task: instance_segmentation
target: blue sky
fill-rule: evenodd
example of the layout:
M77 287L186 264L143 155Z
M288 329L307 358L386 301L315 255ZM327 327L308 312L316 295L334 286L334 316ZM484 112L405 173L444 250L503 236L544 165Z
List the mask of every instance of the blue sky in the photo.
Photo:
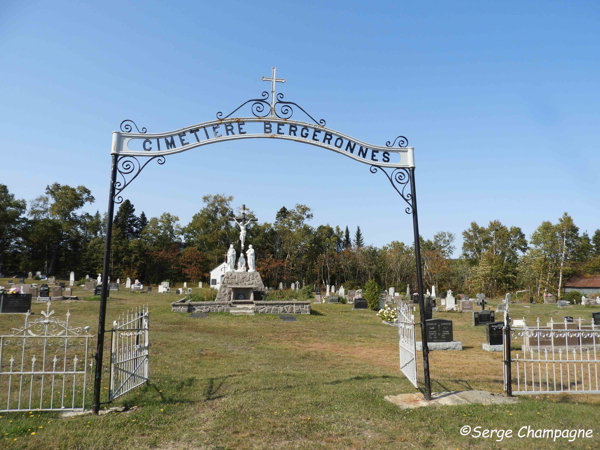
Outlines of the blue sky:
M519 225L528 236L544 220L556 221L566 210L583 232L600 228L599 188L600 60L600 3L591 1L495 2L466 1L436 2L373 1L367 2L240 2L44 2L0 0L0 142L3 154L0 179L19 198L32 200L51 183L88 186L97 200L88 210L107 210L111 134L123 119L131 119L151 132L164 132L214 119L217 111L227 112L270 87L259 78L270 75L272 65L287 82L277 90L334 129L379 146L401 134L415 147L421 234L428 239L439 230L455 232L460 249L462 232L473 220L482 226L495 218L508 226ZM139 211L154 217L166 211L179 216L184 226L201 207L203 194L227 193L256 211L260 221L273 221L278 208L303 203L314 209L314 224L348 225L353 232L359 224L368 243L380 246L395 240L412 242L412 222L402 202L383 175L370 173L368 166L320 148L270 140L246 140L211 145L168 157L164 167L151 163L124 193Z

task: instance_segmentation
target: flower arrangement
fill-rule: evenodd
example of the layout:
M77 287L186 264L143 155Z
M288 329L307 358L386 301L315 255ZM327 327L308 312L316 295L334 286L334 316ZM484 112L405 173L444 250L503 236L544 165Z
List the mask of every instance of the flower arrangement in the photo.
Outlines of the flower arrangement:
M396 322L398 315L397 310L391 308L387 305L386 304L385 308L380 310L377 314L377 316L381 318L383 321L390 322Z

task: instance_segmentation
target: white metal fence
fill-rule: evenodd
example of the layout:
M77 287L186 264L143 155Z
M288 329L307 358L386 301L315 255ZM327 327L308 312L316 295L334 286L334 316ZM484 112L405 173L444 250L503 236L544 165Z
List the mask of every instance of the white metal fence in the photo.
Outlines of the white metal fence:
M504 339L505 355L509 355L509 372L505 370L505 385L510 388L509 394L520 395L526 394L577 393L600 393L598 374L600 366L600 327L592 322L581 319L571 322L550 322L543 326L537 318L535 327L521 326L510 329L510 340ZM522 346L520 351L510 350L511 341Z
M398 318L399 349L400 357L400 370L416 388L418 388L416 354L416 326L414 320L414 316L412 313L412 304L402 302L398 302L397 306Z
M111 401L147 382L149 374L149 320L148 305L134 309L121 315L118 320L113 322L111 349L110 381L109 390L109 400Z
M50 309L52 304L48 301L46 311L42 311L41 317L32 320L29 312L25 315L23 328L12 329L12 334L0 336L0 412L37 410L46 411L83 411L86 405L88 373L91 368L90 341L94 336L88 334L89 328L73 327L69 324L70 315L68 311L64 321L54 317L55 311Z

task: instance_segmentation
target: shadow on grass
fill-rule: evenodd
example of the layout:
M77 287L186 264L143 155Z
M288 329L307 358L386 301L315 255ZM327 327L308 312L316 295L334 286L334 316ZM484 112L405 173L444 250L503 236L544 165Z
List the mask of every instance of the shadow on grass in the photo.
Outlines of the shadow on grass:
M324 316L326 315L322 313L311 308L311 310L310 315L323 316Z

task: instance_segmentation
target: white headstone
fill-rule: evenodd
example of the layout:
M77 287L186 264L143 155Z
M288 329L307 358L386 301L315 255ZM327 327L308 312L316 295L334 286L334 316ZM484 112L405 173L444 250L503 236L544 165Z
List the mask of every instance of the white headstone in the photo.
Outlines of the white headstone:
M139 286L140 284L139 280L137 278L134 283L134 285Z
M326 285L326 296L329 296L330 292L330 286L328 285Z
M118 282L116 283L120 285L120 278L118 278L116 282Z
M410 285L407 285L406 292L406 296L410 298Z
M446 311L449 311L456 310L456 301L452 294L452 290L448 290L445 303Z
M343 286L341 286L339 290L339 296L344 297L345 297L345 290Z
M102 282L102 275L100 274L98 274L97 281L98 284L101 284Z
M201 288L203 287L203 282L199 282L198 287Z
M278 288L280 289L278 290L283 290L283 284L284 283L280 282Z
M431 294L429 290L430 289L427 289L426 293L426 297L427 295L428 297L432 295Z
M335 285L331 285L330 289L330 293L334 293L336 292L335 287Z
M390 296L394 297L395 295L395 287L390 287L388 292Z
M436 298L436 289L434 284L432 287L431 296L434 298Z
M89 280L90 279L89 274L86 274L86 280Z
M291 285L290 289L294 291L295 289L295 285L293 281L291 284Z
M187 282L184 282L184 283L183 287L186 288L187 288Z
M28 278L31 279L33 278L33 276L32 272L29 272L28 274Z
M129 289L131 286L131 279L128 277L126 281L125 287L127 288L125 289Z
M74 286L75 280L75 275L73 271L71 271L70 274L70 286Z
M584 296L582 296L581 299L581 305L586 306L588 305L588 299Z

